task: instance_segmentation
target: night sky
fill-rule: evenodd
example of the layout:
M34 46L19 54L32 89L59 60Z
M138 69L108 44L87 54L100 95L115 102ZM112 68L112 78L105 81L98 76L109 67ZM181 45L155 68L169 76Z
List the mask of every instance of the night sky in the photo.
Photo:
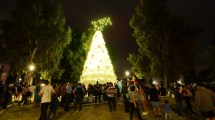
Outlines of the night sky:
M105 40L106 44L110 46L115 52L116 57L116 61L114 61L115 68L117 75L123 75L125 70L130 69L130 63L126 59L129 53L137 51L137 46L135 40L132 36L132 30L129 25L129 22L134 12L134 8L139 2L139 0L61 0L63 8L66 18L67 24L71 26L72 29L79 29L84 30L89 27L92 20L103 17L110 16L112 20L113 25L105 29L103 33ZM198 51L201 51L209 45L214 38L215 32L214 27L215 29L215 13L214 15L215 9L215 0L169 0L168 7L169 11L177 15L184 16L186 22L190 25L198 25L204 29L204 32L199 36L198 40L200 44ZM14 9L15 0L2 0L0 6L0 20L10 17L10 11ZM202 68L202 64L198 63L198 67Z

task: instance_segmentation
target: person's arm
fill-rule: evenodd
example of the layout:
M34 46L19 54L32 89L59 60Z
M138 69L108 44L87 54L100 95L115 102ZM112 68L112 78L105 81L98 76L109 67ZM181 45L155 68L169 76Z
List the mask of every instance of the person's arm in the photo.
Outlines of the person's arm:
M75 93L77 89L77 88L76 86L72 92L75 96L76 94Z
M132 94L131 98L132 96L132 99L133 103L134 101L134 107L137 108L137 105L134 94Z
M109 88L107 88L106 92L109 93Z
M57 91L55 91L52 87L52 95L55 93L57 93Z
M39 93L39 96L42 97L43 95L43 90L44 92L43 88L42 88Z
M102 85L100 85L99 91L103 90L102 89Z

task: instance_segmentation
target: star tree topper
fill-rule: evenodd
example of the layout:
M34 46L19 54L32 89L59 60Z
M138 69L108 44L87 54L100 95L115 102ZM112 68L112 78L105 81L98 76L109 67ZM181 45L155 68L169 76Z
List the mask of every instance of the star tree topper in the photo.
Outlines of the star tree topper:
M110 25L112 25L112 23L110 19L110 17L106 17L99 19L96 21L92 21L92 25L93 25L95 31L103 31L104 27Z

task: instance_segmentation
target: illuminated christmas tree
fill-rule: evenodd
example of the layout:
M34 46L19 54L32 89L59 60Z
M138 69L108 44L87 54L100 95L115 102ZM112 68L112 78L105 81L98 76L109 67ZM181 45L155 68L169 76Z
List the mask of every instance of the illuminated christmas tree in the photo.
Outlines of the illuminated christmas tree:
M81 81L79 82L86 84L84 85L92 84L96 84L97 81L101 84L109 82L116 83L117 81L115 73L110 58L108 54L107 48L106 48L104 39L101 31L103 30L105 26L110 25L112 24L110 20L110 18L105 18L101 19L97 20L99 21L94 21L92 22L95 31L87 58L85 62L81 77L80 78Z

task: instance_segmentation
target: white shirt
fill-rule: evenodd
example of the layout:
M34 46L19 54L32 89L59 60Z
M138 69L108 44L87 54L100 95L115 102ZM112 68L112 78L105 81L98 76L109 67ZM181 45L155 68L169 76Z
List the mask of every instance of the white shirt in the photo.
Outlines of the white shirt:
M54 90L53 87L49 85L45 85L41 90L40 92L42 95L41 99L41 103L51 102L51 97L53 92L54 94Z

